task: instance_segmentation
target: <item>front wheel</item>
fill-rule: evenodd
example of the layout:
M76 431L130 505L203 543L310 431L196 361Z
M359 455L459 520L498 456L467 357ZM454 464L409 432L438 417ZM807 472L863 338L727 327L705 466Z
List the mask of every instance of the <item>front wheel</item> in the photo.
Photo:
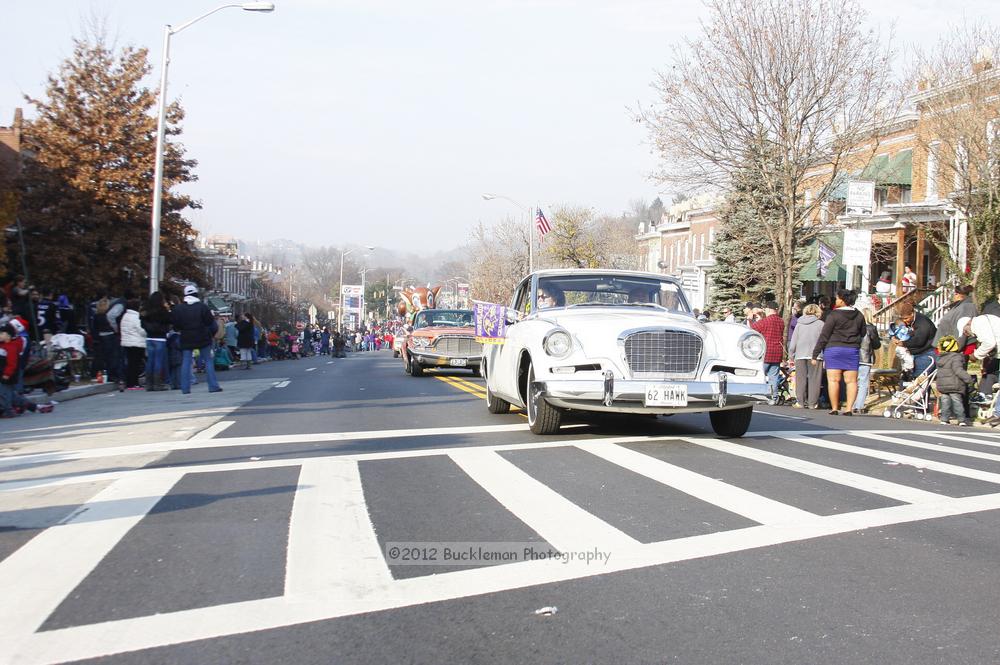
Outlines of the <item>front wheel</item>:
M472 368L472 375L475 377L482 377L483 375L482 371L481 366L476 366Z
M417 377L423 376L424 372L423 368L420 364L415 362L411 357L408 364L409 368L409 372L410 376Z
M749 428L752 417L753 409L752 405L744 408L738 409L710 412L710 419L713 430L718 436L729 438L738 438L743 436Z
M532 393L531 387L534 381L534 375L533 366L529 365L527 396L527 412L529 428L534 434L543 435L557 433L560 428L562 412L549 404L537 393Z

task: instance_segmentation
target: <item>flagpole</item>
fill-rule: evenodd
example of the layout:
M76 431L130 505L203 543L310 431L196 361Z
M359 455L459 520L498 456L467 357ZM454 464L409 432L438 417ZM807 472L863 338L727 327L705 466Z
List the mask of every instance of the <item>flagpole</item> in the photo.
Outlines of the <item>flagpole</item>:
M533 272L533 251L534 237L533 233L534 227L534 211L530 208L528 209L529 215L528 214L529 230L529 274Z

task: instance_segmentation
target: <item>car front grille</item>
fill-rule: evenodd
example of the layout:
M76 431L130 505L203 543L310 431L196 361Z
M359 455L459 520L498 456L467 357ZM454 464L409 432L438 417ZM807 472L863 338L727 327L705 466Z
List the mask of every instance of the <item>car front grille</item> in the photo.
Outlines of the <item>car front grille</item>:
M434 349L438 354L452 356L482 356L482 343L476 342L474 338L465 336L441 336L435 344Z
M634 378L663 378L667 375L694 377L699 365L703 347L703 341L700 336L690 332L670 330L656 330L633 333L626 338L624 344L626 359Z

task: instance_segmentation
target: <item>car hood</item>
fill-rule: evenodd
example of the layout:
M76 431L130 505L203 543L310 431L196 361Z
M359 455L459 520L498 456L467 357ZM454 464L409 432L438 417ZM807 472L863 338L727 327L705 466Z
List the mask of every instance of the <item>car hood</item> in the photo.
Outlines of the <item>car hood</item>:
M637 328L658 327L689 331L704 337L706 333L706 327L690 315L673 313L647 308L603 308L583 307L557 310L550 313L540 313L537 319L551 322L565 328L575 335L584 338L595 337L607 339L611 334L616 337L623 331Z
M413 331L411 335L415 337L435 338L444 335L475 336L475 329L471 327L437 326L430 326Z

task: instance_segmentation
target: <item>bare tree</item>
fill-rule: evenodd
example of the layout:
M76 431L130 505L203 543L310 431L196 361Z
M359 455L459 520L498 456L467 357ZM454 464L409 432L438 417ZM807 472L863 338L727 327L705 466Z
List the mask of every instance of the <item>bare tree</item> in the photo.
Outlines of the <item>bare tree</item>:
M764 213L759 218L759 230L766 235L774 252L776 281L773 292L788 306L792 301L797 247L818 230L808 224L816 208L826 199L851 152L866 144L873 155L880 132L898 109L898 88L892 81L890 44L863 28L865 13L855 0L706 0L709 16L700 36L676 51L672 69L660 73L654 85L660 96L656 105L641 115L665 164L657 176L662 183L687 191L710 188L729 189L737 174L748 169L763 186ZM808 203L803 197L805 183L820 190ZM776 207L780 215L769 214Z
M917 52L910 77L918 89L914 98L920 117L920 129L917 133L918 151L926 155L931 171L924 170L928 183L940 197L954 205L966 223L966 242L962 248L942 227L928 227L929 237L941 251L952 273L961 281L974 287L980 302L993 295L1000 286L997 257L1000 232L1000 107L997 100L1000 89L1000 70L994 68L993 56L1000 53L1000 30L995 26L979 23L961 25L942 36L937 45Z
M469 248L470 261L471 293L473 299L489 302L506 303L522 278L528 274L528 232L524 224L518 222L511 218L507 218L498 224L490 226L479 223L473 231Z

